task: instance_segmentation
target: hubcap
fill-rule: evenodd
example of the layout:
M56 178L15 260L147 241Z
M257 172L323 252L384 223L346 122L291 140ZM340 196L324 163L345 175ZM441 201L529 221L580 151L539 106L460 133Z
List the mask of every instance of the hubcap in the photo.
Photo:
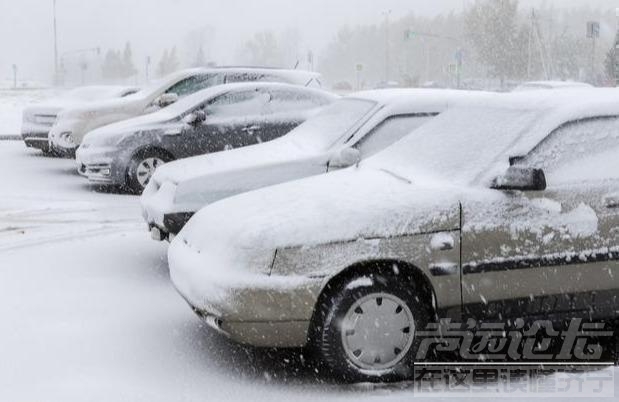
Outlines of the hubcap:
M411 348L414 339L415 325L412 312L404 301L393 295L384 293L375 293L362 298L352 305L344 317L342 324L342 340L345 352L349 360L360 368L368 370L383 370L391 368L401 361Z
M147 158L141 161L138 166L136 172L137 179L139 184L144 188L149 182L157 167L161 166L165 163L162 159L155 157Z

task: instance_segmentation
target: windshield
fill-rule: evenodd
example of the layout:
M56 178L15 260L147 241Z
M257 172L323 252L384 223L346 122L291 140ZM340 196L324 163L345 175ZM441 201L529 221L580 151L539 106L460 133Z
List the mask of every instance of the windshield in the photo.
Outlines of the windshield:
M508 163L511 150L536 122L541 112L524 110L483 108L458 108L445 112L392 146L373 157L366 160L362 165L396 173L414 182L427 177L435 177L458 184L472 184L484 173L497 163Z
M350 135L355 126L363 120L371 111L375 107L376 103L368 100L354 99L342 99L328 106L315 116L311 118L291 132L287 137L291 141L300 148L324 151L329 149L346 135Z

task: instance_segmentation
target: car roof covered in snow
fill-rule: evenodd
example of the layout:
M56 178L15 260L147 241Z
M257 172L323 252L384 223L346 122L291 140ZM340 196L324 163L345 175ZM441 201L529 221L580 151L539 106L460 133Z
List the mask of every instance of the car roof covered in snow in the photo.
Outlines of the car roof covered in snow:
M364 162L368 165L396 170L409 177L405 172L409 170L418 176L420 172L431 176L437 174L463 184L483 181L490 175L501 173L490 169L508 167L510 157L525 156L552 132L563 125L580 120L599 117L619 116L619 89L590 89L576 89L561 91L560 95L554 91L538 91L503 94L468 105L451 108L397 143Z
M367 100L375 102L388 108L390 114L401 113L406 113L412 110L419 112L425 111L430 112L443 112L446 108L460 104L473 104L479 100L489 100L495 98L497 94L488 92L478 91L453 90L437 89L420 89L416 88L404 89L385 89L365 91L352 94L346 98Z
M222 94L233 91L254 90L260 89L283 90L287 90L308 93L328 99L333 100L338 99L338 95L319 89L304 87L292 84L272 82L245 82L239 83L218 85L201 90L185 97L164 109L160 112L168 112L174 115L180 114L200 104L205 101Z

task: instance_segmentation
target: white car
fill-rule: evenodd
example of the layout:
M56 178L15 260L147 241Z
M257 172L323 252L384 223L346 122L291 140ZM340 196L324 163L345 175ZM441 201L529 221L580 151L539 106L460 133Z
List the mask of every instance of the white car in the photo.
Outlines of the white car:
M50 147L56 152L65 156L73 156L87 133L101 127L117 122L157 111L174 103L179 99L203 89L222 84L260 81L265 82L279 82L305 86L320 86L320 74L303 71L256 68L222 68L204 68L183 70L168 76L135 94L121 99L98 102L62 112L59 116L50 133Z
M23 112L22 137L27 147L39 149L45 153L49 153L49 140L48 136L51 129L55 123L59 113L64 110L77 107L86 103L100 100L109 99L122 98L140 91L138 87L116 86L86 86L74 89L66 93L59 97L34 106L27 107Z
M363 92L338 100L282 138L266 143L221 153L215 153L174 162L158 168L141 198L143 213L154 239L164 240L179 232L194 213L206 205L234 195L267 186L324 173L353 165L392 144L453 105L468 103L498 95L480 92L435 90L396 89Z

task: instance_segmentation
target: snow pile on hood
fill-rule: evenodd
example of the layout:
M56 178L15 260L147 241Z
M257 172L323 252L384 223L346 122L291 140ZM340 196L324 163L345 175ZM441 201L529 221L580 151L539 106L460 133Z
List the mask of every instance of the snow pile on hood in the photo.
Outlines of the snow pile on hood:
M459 222L458 192L448 186L422 187L409 183L389 173L372 169L349 169L344 171L280 185L240 195L211 205L196 214L175 241L186 242L195 250L205 256L220 259L218 264L234 270L244 269L252 258L267 250L272 252L277 248L314 245L331 242L419 233L429 230L453 230Z

